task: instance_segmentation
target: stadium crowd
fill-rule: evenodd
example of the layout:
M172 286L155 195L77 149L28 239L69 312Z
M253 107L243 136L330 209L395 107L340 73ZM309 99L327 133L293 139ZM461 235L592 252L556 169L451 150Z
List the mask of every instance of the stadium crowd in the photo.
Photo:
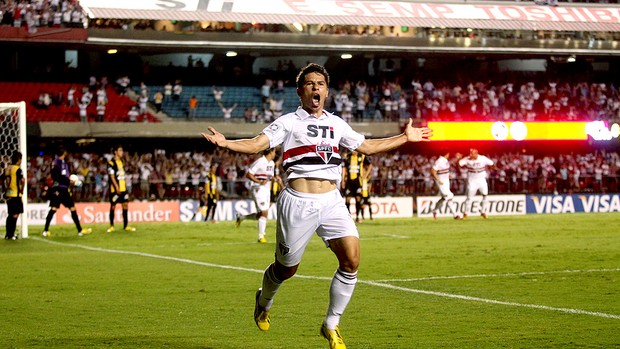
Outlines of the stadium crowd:
M336 94L332 94L329 104L336 113L347 119L347 114L355 115L357 120L361 119L358 115L375 120L395 120L411 117L426 120L489 121L493 120L548 121L595 120L616 121L620 120L620 94L613 84L583 81L574 82L545 79L536 82L532 80L500 82L490 81L474 81L462 83L414 78L409 86L401 85L399 78L384 79L378 84L370 84L363 80L352 82L348 80L337 82Z
M201 195L203 184L211 163L218 163L218 174L222 183L221 198L249 198L243 177L254 157L218 150L212 153L202 152L167 152L159 148L151 153L126 153L125 165L128 189L134 200L168 200L197 198ZM592 153L537 156L525 153L505 153L488 155L496 164L489 173L489 187L491 193L561 193L586 192L615 192L619 189L620 173L620 156L615 152L596 151ZM436 194L430 171L436 156L416 155L395 152L384 156L373 157L372 190L374 196L407 196ZM68 160L72 172L78 175L84 185L73 190L77 201L107 201L108 177L105 164L113 154L72 153ZM45 187L51 186L50 167L53 157L44 154L28 158L28 194L31 201L44 201ZM467 171L457 166L453 156L451 169L452 187L455 194L464 194Z
M347 121L395 121L410 118L432 121L493 121L497 120L512 121L597 121L620 121L620 94L616 86L612 83L593 81L569 81L549 78L531 79L512 79L506 82L492 81L466 81L462 83L453 81L438 81L433 79L413 78L409 84L403 84L400 77L386 77L375 83L369 81L377 80L369 76L356 81L344 80L336 81L326 104L328 108ZM266 88L272 91L265 93L265 86L257 87L256 94L263 96L263 104L248 106L260 114L244 118L249 122L260 120L267 122L281 114L283 102L275 91L280 87L273 83ZM222 100L213 95L213 100L204 100L201 102L216 104ZM226 103L232 105L242 102L227 97ZM151 103L156 103L158 96L154 94L149 97ZM200 114L196 117L213 117ZM281 79L266 80L282 82ZM184 95L180 99L188 99ZM144 93L136 90L137 94Z
M31 33L35 33L38 27L65 27L84 28L85 15L77 0L0 0L0 24L15 27L25 27Z

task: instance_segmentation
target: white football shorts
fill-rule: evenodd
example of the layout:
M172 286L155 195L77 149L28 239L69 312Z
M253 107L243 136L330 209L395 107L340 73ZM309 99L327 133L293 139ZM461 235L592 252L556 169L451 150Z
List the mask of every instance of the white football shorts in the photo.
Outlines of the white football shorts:
M467 189L467 198L470 199L474 197L478 191L479 191L481 195L488 195L488 185L486 179L487 178L479 178L475 179L470 179L468 180Z
M271 203L270 200L271 199L269 186L254 186L250 189L258 212L263 211L268 211Z
M452 199L454 196L450 189L450 180L445 180L447 181L443 181L441 185L436 181L435 182L439 190L441 197L445 198L447 200Z
M282 192L278 198L278 214L276 238L276 259L285 266L294 266L299 264L307 246L315 231L329 248L329 240L350 236L359 237L357 228L338 189L327 193L319 194L302 193L287 187Z

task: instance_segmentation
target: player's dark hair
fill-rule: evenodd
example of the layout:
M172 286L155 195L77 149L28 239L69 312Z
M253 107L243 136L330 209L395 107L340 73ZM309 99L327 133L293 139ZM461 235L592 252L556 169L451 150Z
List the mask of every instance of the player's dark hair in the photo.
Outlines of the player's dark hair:
M304 82L306 75L312 73L317 73L323 75L325 79L327 86L329 86L330 80L329 75L324 67L320 65L313 63L308 64L308 65L301 69L296 79L296 84L298 88L301 88Z
M116 152L119 148L123 148L121 144L116 144L113 148L113 152Z
M11 156L11 163L14 164L18 162L18 161L22 159L22 153L18 151L15 151Z

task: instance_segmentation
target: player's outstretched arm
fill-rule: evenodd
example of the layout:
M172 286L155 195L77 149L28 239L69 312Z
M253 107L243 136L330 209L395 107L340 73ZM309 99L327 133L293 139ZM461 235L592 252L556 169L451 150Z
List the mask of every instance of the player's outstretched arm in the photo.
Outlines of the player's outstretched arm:
M258 153L269 148L270 143L268 137L262 133L253 138L234 140L227 140L224 135L219 132L212 127L207 128L211 134L207 133L201 133L202 136L210 142L217 146L241 153L252 154Z
M412 119L409 120L404 132L399 135L387 138L373 139L366 139L356 150L367 155L385 152L395 149L408 142L428 142L433 135L432 130L426 127L420 128L416 128L412 126Z

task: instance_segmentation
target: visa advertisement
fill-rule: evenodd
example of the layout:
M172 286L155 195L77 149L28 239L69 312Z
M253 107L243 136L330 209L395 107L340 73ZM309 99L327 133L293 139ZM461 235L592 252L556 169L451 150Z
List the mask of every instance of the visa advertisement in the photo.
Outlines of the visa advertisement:
M574 194L570 195L528 195L526 204L528 213L541 214L577 213L578 212L595 213L620 212L620 194Z

